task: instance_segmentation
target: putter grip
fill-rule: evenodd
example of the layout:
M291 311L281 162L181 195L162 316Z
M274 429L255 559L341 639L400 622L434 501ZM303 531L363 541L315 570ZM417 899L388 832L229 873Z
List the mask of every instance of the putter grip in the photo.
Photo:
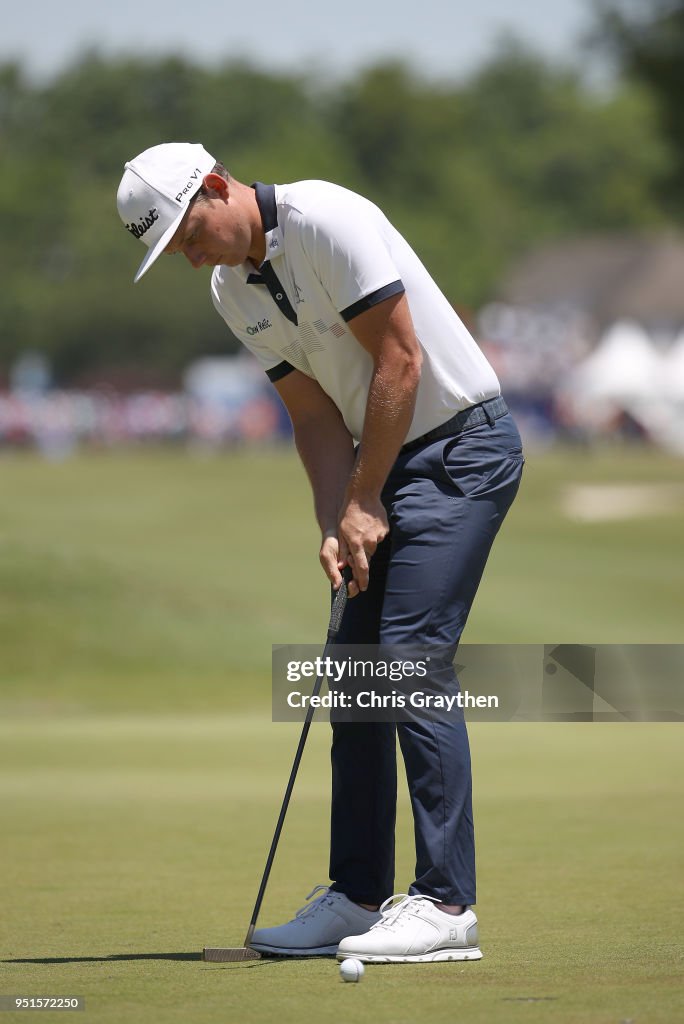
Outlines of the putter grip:
M339 631L341 624L348 597L348 584L352 578L352 572L350 567L346 566L342 572L342 583L337 592L333 591L332 604L328 633L328 640L334 639Z

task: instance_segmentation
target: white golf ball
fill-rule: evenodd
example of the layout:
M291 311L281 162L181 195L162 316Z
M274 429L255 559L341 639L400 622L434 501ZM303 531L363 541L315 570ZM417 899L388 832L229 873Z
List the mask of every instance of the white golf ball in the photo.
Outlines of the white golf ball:
M344 982L359 982L363 976L364 972L364 966L362 962L356 959L348 958L341 962L340 967L340 974Z

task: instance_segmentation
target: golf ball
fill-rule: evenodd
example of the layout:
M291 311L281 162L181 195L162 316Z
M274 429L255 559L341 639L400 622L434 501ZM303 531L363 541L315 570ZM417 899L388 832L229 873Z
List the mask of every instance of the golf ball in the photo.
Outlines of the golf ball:
M350 958L341 962L340 967L340 974L344 982L359 982L363 976L364 972L364 966L362 962L356 959Z

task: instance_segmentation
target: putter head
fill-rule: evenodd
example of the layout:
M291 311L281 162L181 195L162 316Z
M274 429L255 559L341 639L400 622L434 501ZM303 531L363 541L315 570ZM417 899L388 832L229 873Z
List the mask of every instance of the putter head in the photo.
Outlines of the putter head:
M205 947L203 951L203 961L208 962L222 963L225 962L238 962L261 959L261 955L258 951L246 946L241 947L230 948L216 947Z

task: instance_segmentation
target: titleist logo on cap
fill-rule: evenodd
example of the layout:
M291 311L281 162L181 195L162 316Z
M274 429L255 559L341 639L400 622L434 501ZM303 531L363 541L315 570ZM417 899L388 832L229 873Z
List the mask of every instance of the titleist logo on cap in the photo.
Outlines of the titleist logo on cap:
M158 212L156 207L153 207L146 216L139 218L138 223L128 224L125 225L126 229L136 238L141 238L146 232L158 219Z

